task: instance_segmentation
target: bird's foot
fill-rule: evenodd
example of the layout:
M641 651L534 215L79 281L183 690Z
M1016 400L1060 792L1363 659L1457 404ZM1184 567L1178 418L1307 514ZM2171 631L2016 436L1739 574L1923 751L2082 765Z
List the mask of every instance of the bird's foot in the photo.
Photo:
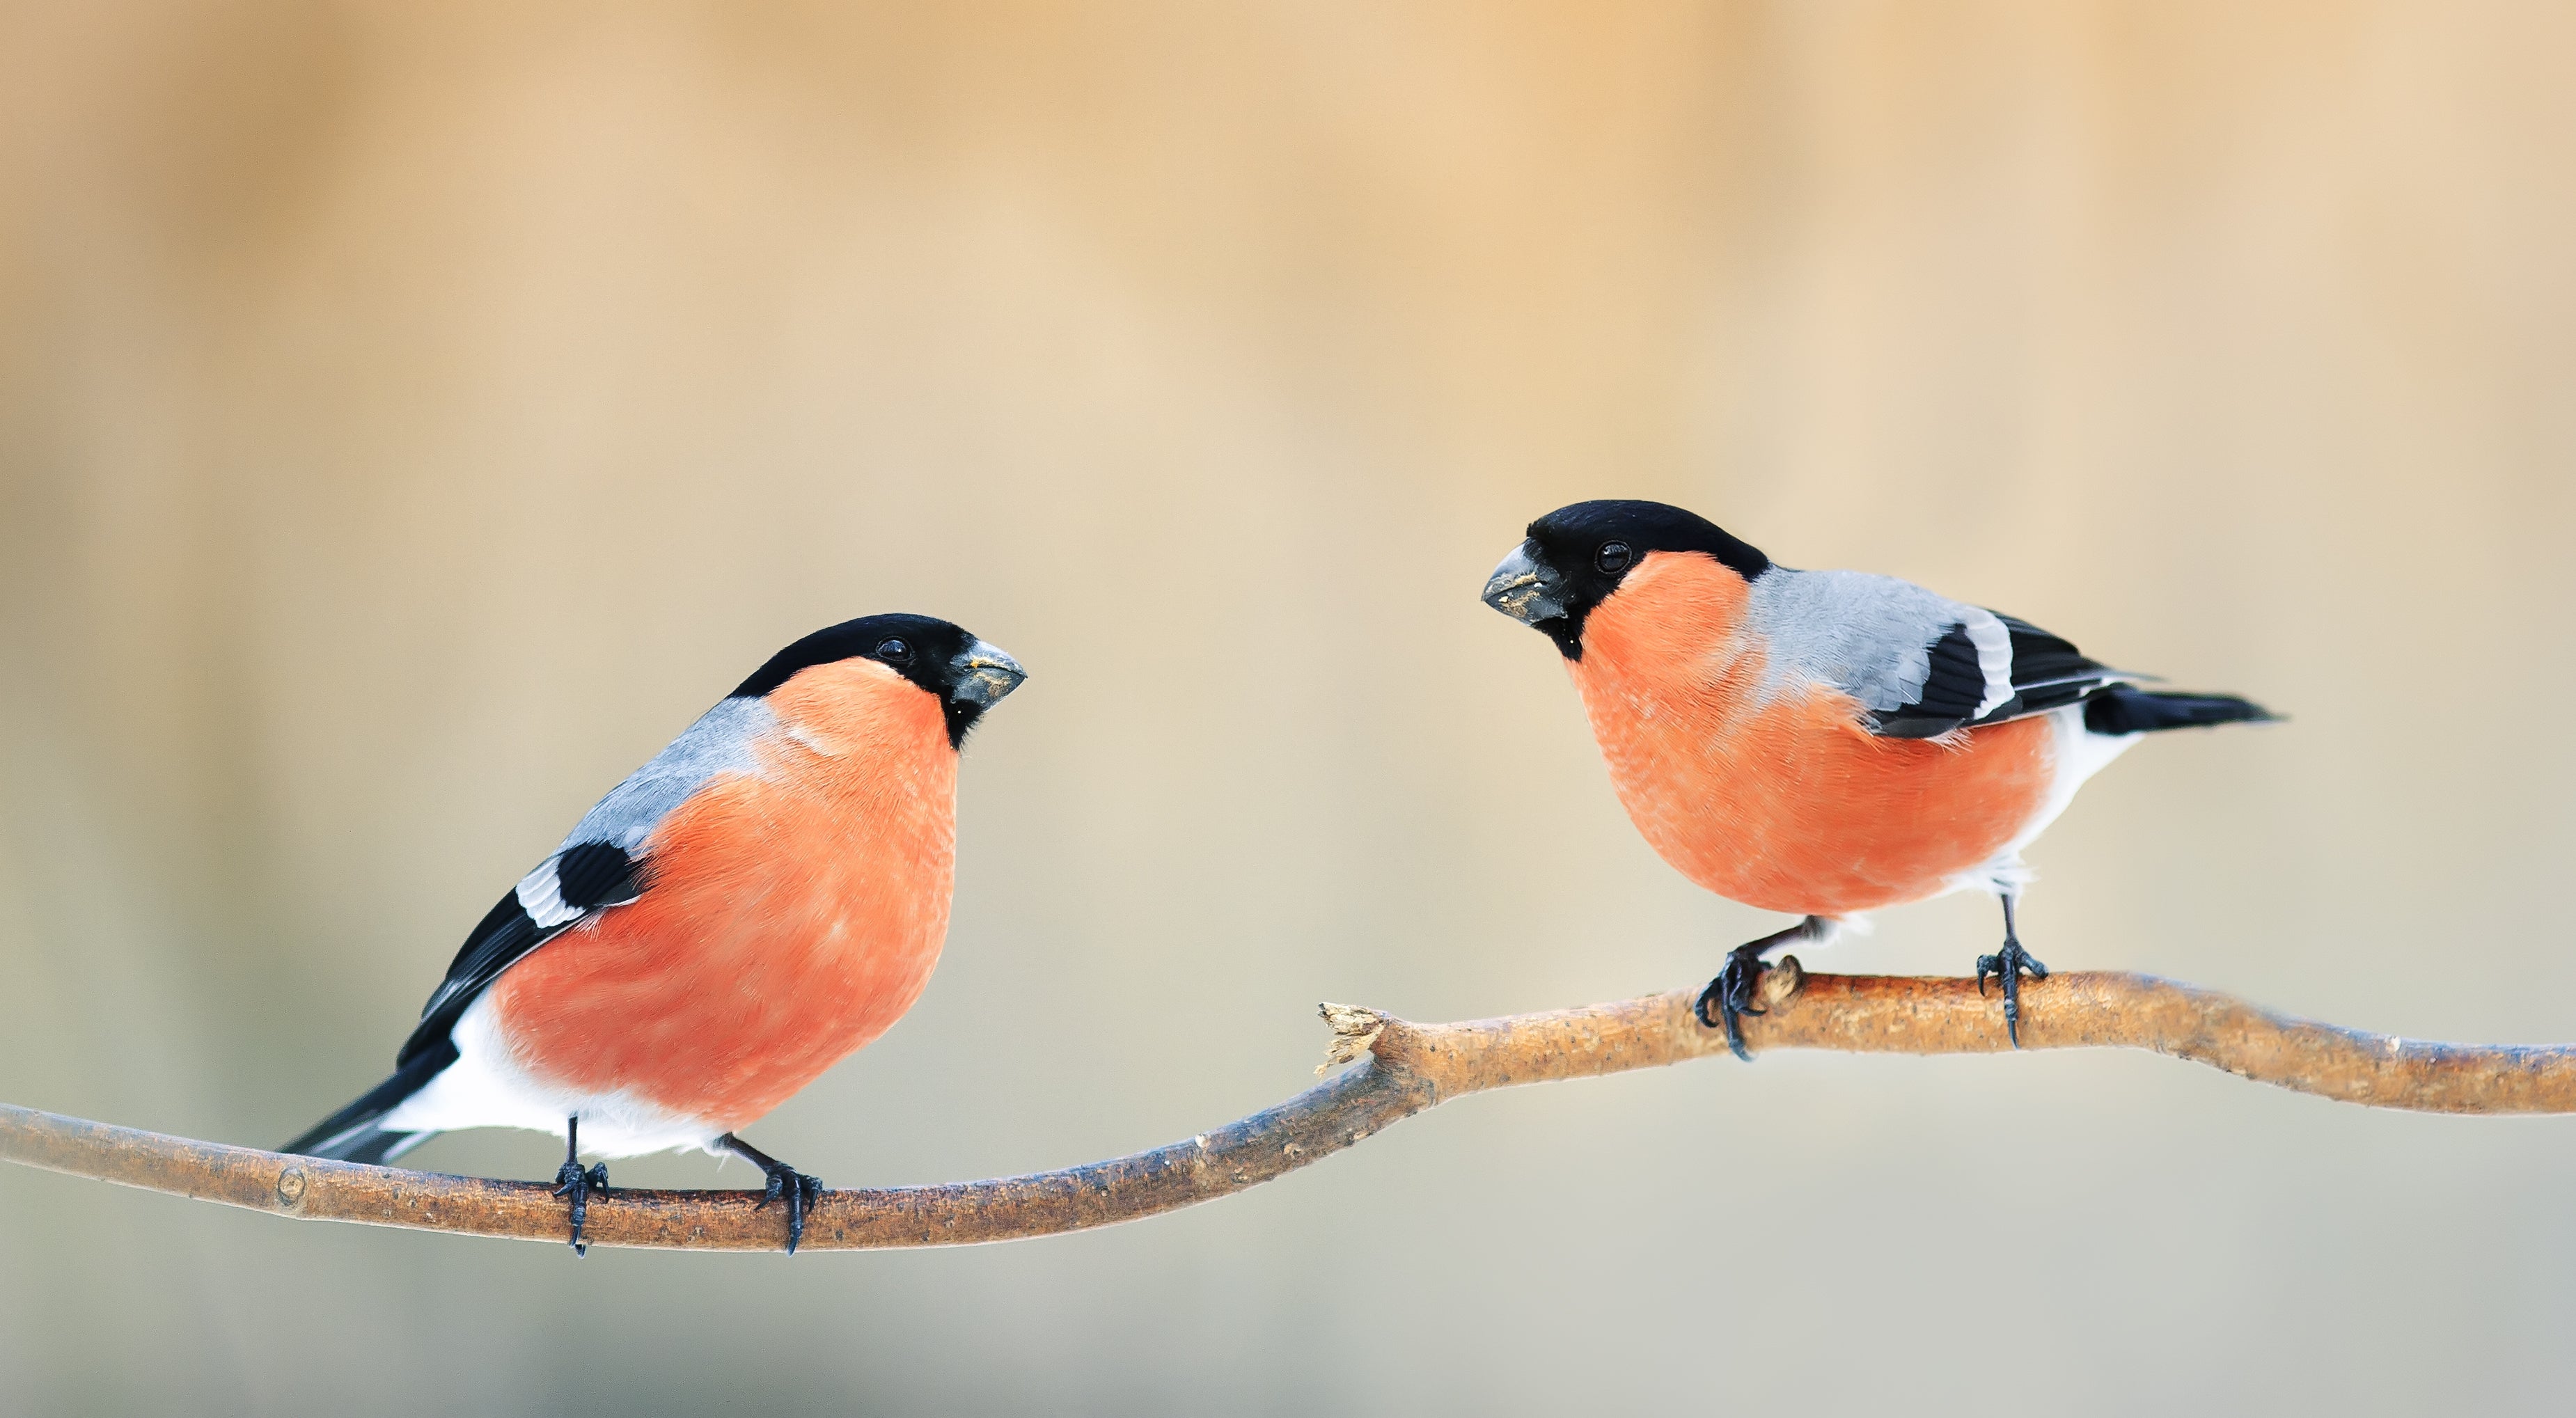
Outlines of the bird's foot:
M817 1201L824 1188L818 1178L797 1171L787 1164L771 1160L762 1164L767 1180L762 1199L754 1209L765 1209L771 1202L784 1201L788 1220L787 1254L793 1255L801 1242L806 1214Z
M1998 953L1979 956L1976 963L1978 988L1983 997L1988 976L1995 976L2002 984L2003 1010L2009 1038L2015 1048L2019 1047L2018 1036L2019 1006L2018 999L2020 978L2024 973L2035 979L2045 979L2049 973L2047 967L2023 948L2015 937L2008 935Z
M588 1202L593 1192L604 1196L610 1190L605 1163L595 1163L586 1170L569 1158L559 1169L553 1196L569 1197L570 1243L577 1256L586 1256L585 1228Z
M801 1244L806 1214L817 1202L824 1189L819 1180L771 1157L729 1131L719 1136L711 1146L747 1160L762 1170L766 1177L766 1187L756 1209L764 1209L772 1202L785 1201L789 1230L786 1251L792 1256Z
M1762 1015L1768 1011L1754 1003L1756 989L1766 967L1760 955L1775 942L1771 938L1742 945L1729 952L1724 966L1694 1003L1694 1012L1704 1027L1723 1028L1729 1048L1740 1059L1749 1062L1751 1057L1744 1044L1740 1018L1746 1014Z

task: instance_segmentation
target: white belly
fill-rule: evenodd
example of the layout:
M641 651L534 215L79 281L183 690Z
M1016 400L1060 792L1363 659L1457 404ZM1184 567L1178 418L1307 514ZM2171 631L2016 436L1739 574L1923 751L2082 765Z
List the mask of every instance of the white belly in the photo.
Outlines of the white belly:
M1975 887L2000 892L2024 886L2033 876L2022 860L2021 852L2061 815L2084 782L2137 742L2143 734L2109 735L2091 733L2084 725L2084 707L2079 703L2049 712L2053 777L2049 792L2037 811L1987 865L1950 881L1947 889L1953 891Z
M518 1064L502 1038L488 993L467 1009L452 1032L460 1058L381 1120L380 1126L392 1131L431 1132L487 1127L522 1128L564 1137L568 1119L578 1113L583 1154L612 1158L688 1149L711 1150L722 1129L702 1120L685 1117L623 1091L601 1094L570 1090L539 1081Z

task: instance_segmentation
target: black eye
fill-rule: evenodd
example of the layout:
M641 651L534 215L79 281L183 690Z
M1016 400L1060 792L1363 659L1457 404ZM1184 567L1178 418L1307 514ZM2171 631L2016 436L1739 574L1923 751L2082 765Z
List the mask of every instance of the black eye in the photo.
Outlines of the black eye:
M875 649L875 657L891 663L898 663L910 659L911 649L907 642L900 638L890 638L881 642Z
M1628 543L1613 541L1601 546L1595 555L1596 567L1605 574L1615 574L1623 570L1630 564L1633 555Z

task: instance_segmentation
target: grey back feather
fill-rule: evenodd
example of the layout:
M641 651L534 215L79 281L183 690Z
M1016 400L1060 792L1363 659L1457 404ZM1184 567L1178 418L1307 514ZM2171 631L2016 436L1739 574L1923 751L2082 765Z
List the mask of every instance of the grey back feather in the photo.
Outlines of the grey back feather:
M775 711L760 697L730 697L712 708L648 762L600 800L563 840L563 849L585 842L609 842L632 853L671 810L711 779L722 774L752 775L759 770L751 743L777 726Z
M1849 694L1868 710L1886 714L1917 700L1931 668L1930 647L1951 627L1975 616L1992 621L1992 615L1897 578L1854 571L1799 571L1776 567L1753 581L1747 613L1748 628L1765 638L1769 661L1765 692L1774 695L1822 684Z

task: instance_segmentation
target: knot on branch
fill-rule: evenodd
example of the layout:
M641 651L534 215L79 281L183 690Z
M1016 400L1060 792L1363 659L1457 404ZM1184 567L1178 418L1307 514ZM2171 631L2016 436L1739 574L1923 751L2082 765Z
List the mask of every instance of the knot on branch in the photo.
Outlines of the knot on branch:
M1763 973L1758 987L1765 1007L1783 1005L1799 991L1805 980L1803 965L1793 953L1785 956Z
M1333 1030L1333 1037L1327 1045L1325 1062L1316 1067L1315 1072L1319 1078L1338 1066L1354 1063L1369 1055L1388 1021L1388 1015L1362 1007L1324 1002L1319 1005L1319 1014Z

